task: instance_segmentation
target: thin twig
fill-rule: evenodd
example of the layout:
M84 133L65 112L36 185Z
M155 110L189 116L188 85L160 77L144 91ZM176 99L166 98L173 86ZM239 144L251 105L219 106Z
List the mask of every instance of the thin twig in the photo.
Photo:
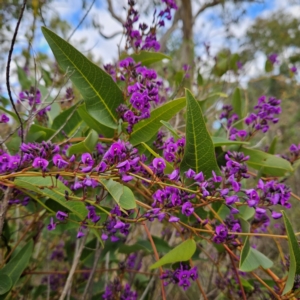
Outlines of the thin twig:
M8 187L7 188L4 194L3 199L1 203L0 212L0 237L1 237L3 229L6 213L8 208L9 198L10 194L12 190L12 188Z
M74 34L84 21L92 8L95 2L95 0L93 0L90 6L83 17L80 21L76 27L70 35L67 40L68 42Z
M84 292L81 299L83 300L88 299L88 296L92 288L93 284L93 280L98 263L100 258L101 250L102 250L100 246L99 240L97 238L97 241L95 255L93 266L89 276L87 284L86 284Z
M22 143L24 142L23 131L23 125L22 120L18 112L13 99L12 96L10 85L10 67L12 55L15 43L19 28L23 15L24 11L26 6L27 0L24 0L17 23L13 36L11 43L11 45L8 56L6 71L6 84L9 97L11 104L17 116L20 123L21 131L21 139Z
M84 237L83 237L79 248L77 252L75 255L70 271L65 285L62 293L59 299L60 300L64 300L64 299L67 294L72 283L73 277L75 273L77 265L78 265L81 255L82 251L83 251L88 234L88 231Z

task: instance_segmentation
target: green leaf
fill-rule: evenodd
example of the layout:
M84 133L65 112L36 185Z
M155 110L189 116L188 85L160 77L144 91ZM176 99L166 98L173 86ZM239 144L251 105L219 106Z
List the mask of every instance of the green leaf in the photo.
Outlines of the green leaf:
M203 86L204 82L203 78L200 72L199 72L197 76L197 82L198 86Z
M70 157L70 155L82 153L87 152L92 152L94 149L97 143L99 137L96 131L92 130L91 130L87 137L83 140L83 141L71 146L68 150L68 154Z
M242 249L241 253L240 264L239 269L244 272L250 272L256 269L261 266L265 269L269 269L273 266L273 262L267 257L263 254L255 249L251 248L249 241L249 237L247 237L244 243L243 249Z
M10 110L6 109L2 106L0 106L0 110L7 114L8 114L12 117L18 122L19 122L19 120L16 114L14 113Z
M292 172L293 170L292 166L291 165L288 161L282 158L259 150L246 148L242 147L241 150L245 155L249 155L250 157L248 161L246 162L247 164L255 169L259 170L263 168L262 170L263 174L267 174L273 176L283 176L288 172Z
M126 186L124 186L123 194L121 195L119 203L120 207L121 207L124 209L128 210L136 208L136 204L134 195L130 188L129 188Z
M233 108L234 114L235 112L238 116L240 120L241 119L243 118L243 102L241 92L242 91L238 88L236 88L233 94L232 102ZM238 122L235 127L238 129L243 129L243 122Z
M8 292L12 287L12 282L11 278L7 275L5 274L1 274L0 277L0 295L2 295Z
M161 158L161 156L157 153L145 143L143 142L140 144L155 157L157 158ZM165 173L171 173L174 169L173 167L169 162L165 161L166 165Z
M154 269L164 265L182 261L186 261L190 259L193 255L196 250L196 244L194 240L193 239L189 239L177 246L152 265L151 264L150 269Z
M255 213L255 209L251 207L247 206L249 205L244 205L239 208L239 214L243 219L247 220L251 219L254 215Z
M52 199L72 212L82 219L85 219L87 211L83 202L78 201L66 200L64 196L66 190L70 195L73 192L59 180L56 180L53 176L53 180L49 177L18 177L14 182L15 186L35 192L44 197ZM52 186L54 182L55 187Z
M152 138L157 132L161 126L161 120L168 121L182 109L185 107L186 102L185 98L180 98L170 101L163 105L153 110L151 114L150 118L144 120L135 125L133 129L133 133L131 134L130 143L134 146L142 142L146 142Z
M32 124L29 131L27 136L27 140L28 142L32 142L35 141L40 142L44 140L48 140L55 132L55 130L41 126L36 124Z
M28 90L31 86L32 85L31 81L25 71L17 64L17 72L19 83L21 84L22 90Z
M270 59L267 59L265 65L265 71L268 73L272 71L273 71L274 67L273 64L268 60Z
M187 108L186 140L186 144L185 149L184 156L180 166L181 173L186 171L190 168L194 170L197 174L201 170L207 179L212 177L212 171L214 171L218 174L220 173L219 168L217 164L215 155L214 146L210 135L206 127L205 121L203 116L199 102L196 100L189 90L186 90Z
M173 128L169 122L166 122L161 120L160 122L169 130L175 139L179 139L180 137L177 133L175 128Z
M142 65L147 66L148 66L154 63L162 61L164 59L166 59L171 60L172 58L162 53L156 52L141 51L139 54L133 54L127 55L122 57L122 59L129 56L133 58L135 62L141 62Z
M0 276L7 275L11 280L11 287L13 287L17 282L28 264L33 251L33 242L31 239L16 255L12 257L8 263L0 270ZM0 299L5 299L5 296L6 298L8 292L5 294L0 295Z
M108 74L89 60L77 50L67 42L45 27L42 27L42 31L56 58L59 64L64 71L68 71L71 75L70 79L78 89L82 95L86 103L86 108L89 114L95 118L99 122L111 128L116 128L118 118L116 110L119 105L123 102L123 96L122 92L109 74Z
M111 179L108 180L102 179L100 181L104 187L116 202L121 207L128 210L128 209L132 209L136 207L135 198L131 190L127 187L118 182L115 181Z
M87 112L85 104L82 105L77 108L77 111L79 115L90 128L95 130L98 134L101 134L106 137L109 138L113 137L114 135L115 130L100 123Z
M277 135L276 137L275 135L274 139L273 139L271 144L268 150L269 155L270 154L273 154L273 156L276 152L276 147L278 139Z
M294 233L294 231L290 222L284 211L280 211L283 215L284 222L286 230L288 237L289 253L290 257L290 261L288 277L283 293L283 295L289 292L293 288L294 284L295 275L300 273L300 251L298 241Z
M60 113L53 121L52 128L56 131L60 129L61 130L62 130L69 136L73 134L77 128L83 121L83 120L80 116L77 111L78 105L74 104L76 105L74 105L68 109ZM62 128L60 127L64 125Z
M225 138L221 137L212 136L211 138L214 145L214 147L224 146L231 145L241 145L245 144L245 145L249 144L249 142L239 141L235 141L229 140Z

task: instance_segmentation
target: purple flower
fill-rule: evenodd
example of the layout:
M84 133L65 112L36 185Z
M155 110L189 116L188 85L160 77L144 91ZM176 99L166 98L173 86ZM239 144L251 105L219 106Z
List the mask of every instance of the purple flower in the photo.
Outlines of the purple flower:
M126 160L122 162L117 165L116 168L119 169L120 174L121 173L126 172L130 170L130 164L128 160Z
M90 153L83 153L81 157L81 159L82 163L87 165L89 166L93 166L94 162Z
M77 234L77 237L78 239L84 236L85 235L80 229Z
M187 215L185 216L190 216L194 211L194 209L191 203L189 202L187 202L183 204L182 209L182 214Z
M222 177L221 176L217 176L215 172L213 171L212 170L213 177L212 177L214 182L222 182Z
M153 163L152 161L153 166L156 170L160 172L164 170L166 166L166 165L165 161L161 158L154 158Z
M61 155L57 154L56 153L53 157L53 159L52 159L55 166L57 166L59 169L64 168L68 165L68 162L62 159Z
M186 177L189 178L193 178L195 175L196 174L194 170L190 169L189 170L185 172Z
M169 179L171 180L178 181L180 177L180 174L179 169L175 169L172 173L168 175Z
M102 173L106 170L107 166L107 164L105 162L101 161L98 166L97 166L95 170L97 171L95 172Z
M233 195L231 196L225 197L226 203L227 205L231 205L238 201L239 201L239 199L237 195Z
M215 232L215 236L213 237L213 241L218 244L223 243L226 241L228 233L228 229L227 228L224 224L219 224L221 225L216 226Z
M295 74L297 73L297 67L296 66L292 66L290 69L291 72Z
M32 165L35 168L42 168L40 169L45 170L49 163L47 160L40 157L36 157L33 162Z
M64 221L67 217L68 219L68 214L64 212L60 211L59 210L56 214L56 218L61 221Z
M279 63L278 56L278 54L274 53L273 53L268 56L268 60L274 65L275 63Z
M282 214L278 212L274 211L272 211L272 215L271 213L273 219L278 219L282 217Z
M10 119L8 118L10 117L8 117L4 114L1 115L0 123L8 123Z
M172 216L169 218L169 222L174 223L178 222L180 219L178 217Z
M47 229L50 231L55 230L56 226L56 222L55 224L52 217L51 216L50 222L51 223L47 225Z

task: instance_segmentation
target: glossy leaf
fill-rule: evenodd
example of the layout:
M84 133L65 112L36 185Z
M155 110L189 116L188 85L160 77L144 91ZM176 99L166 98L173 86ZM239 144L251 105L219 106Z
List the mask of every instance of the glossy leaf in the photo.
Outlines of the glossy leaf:
M180 137L177 133L176 129L172 127L170 123L169 122L161 121L163 120L159 121L168 129L175 139L179 139Z
M268 150L269 155L270 154L274 154L273 155L276 153L276 149L278 138L276 135L273 140L272 141L272 142Z
M247 164L255 169L260 170L263 168L262 171L265 174L273 176L284 176L287 172L291 172L294 170L293 169L290 163L286 160L282 158L259 150L246 148L243 147L241 150L245 155L249 155L250 157L248 161L247 160Z
M127 187L118 182L115 181L111 179L107 180L106 179L102 179L100 180L103 186L116 202L121 207L128 210L130 209L134 209L136 207L135 198L131 190Z
M155 52L141 51L140 53L136 54L134 53L130 55L129 56L133 58L135 62L142 62L140 63L144 66L148 66L154 63L162 61L164 59L172 60L171 59L171 57L164 54L163 53ZM123 56L122 58L129 57L127 56Z
M245 145L249 144L249 142L239 141L235 141L229 140L225 138L213 136L211 138L214 145L214 147L224 146L231 145Z
M242 119L243 117L243 102L241 92L242 91L238 88L236 88L233 94L232 99L233 111L238 115L239 119ZM238 122L235 127L238 129L243 129L243 122Z
M55 130L41 126L36 124L32 124L29 131L27 136L27 140L28 142L32 142L35 141L40 142L44 140L48 140L55 132Z
M151 264L150 269L154 269L164 265L182 261L186 261L190 259L193 255L196 250L196 244L194 240L193 239L189 239L177 246L152 265Z
M288 293L293 288L295 277L296 274L300 274L300 250L297 238L296 237L294 231L290 222L284 211L280 211L283 215L284 222L288 238L289 251L290 261L288 277L283 293L284 294Z
M0 270L0 276L5 275L9 276L11 280L11 287L13 287L17 282L28 264L33 251L33 242L31 239L23 248L19 250L17 254L11 258L7 264ZM7 296L8 292L2 295L1 294L0 299L5 299L6 295Z
M82 153L87 152L91 152L94 150L97 143L99 137L96 131L92 130L91 130L87 137L83 140L83 141L71 146L68 150L68 154L70 157L70 155Z
M77 111L77 105L75 105L62 112L53 120L52 127L55 131L59 130L63 130L68 136L72 135L74 132L83 121L83 120L80 116Z
M60 181L53 178L53 180L49 177L44 178L39 176L40 177L18 177L14 182L15 185L23 189L27 189L31 191L35 192L41 196L46 197L52 199L67 209L75 214L82 219L86 218L87 211L83 202L78 201L66 200L64 196L66 190L70 194L72 194L71 190ZM55 187L52 186L54 182Z
M90 128L95 130L97 133L102 135L105 137L109 138L114 136L114 129L111 128L104 125L100 123L87 112L85 104L83 104L78 107L77 111L79 115Z
M250 245L249 241L249 237L247 237L244 243L243 249L242 249L241 253L240 264L239 269L244 272L250 272L256 269L261 266L265 269L271 268L273 266L273 262L267 257L263 254L257 250L252 248Z
M153 110L151 114L150 118L144 120L135 125L133 129L133 133L131 134L130 143L134 146L142 142L146 142L152 138L157 132L161 126L161 120L168 121L174 116L181 110L185 107L186 102L185 98L179 98L174 100L170 101L163 105Z
M161 156L153 150L153 149L143 142L140 144L151 154L155 157L157 158L161 158ZM165 173L171 173L174 169L173 167L169 162L165 161L166 165Z
M45 27L42 27L42 31L61 68L66 72L67 70L71 76L70 78L82 95L86 103L86 108L89 114L99 122L111 128L116 128L118 119L116 109L123 101L123 96L122 92L110 76L104 71L93 63L67 42Z
M10 277L6 274L0 274L0 295L2 295L6 293L11 289L12 285L12 281Z
M212 170L219 174L220 173L219 168L217 164L215 155L214 146L210 135L206 127L206 125L199 102L196 100L189 90L186 90L187 108L186 140L186 144L185 149L184 156L180 166L181 173L185 172L190 168L194 170L197 174L201 170L207 179L212 176Z

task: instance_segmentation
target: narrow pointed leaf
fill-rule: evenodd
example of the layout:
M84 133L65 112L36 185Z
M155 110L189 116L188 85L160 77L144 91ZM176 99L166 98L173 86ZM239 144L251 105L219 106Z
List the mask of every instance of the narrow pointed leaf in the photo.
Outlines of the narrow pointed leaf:
M11 288L12 286L12 281L10 277L6 274L1 274L0 277L0 295L6 294Z
M66 190L70 194L72 194L71 190L66 186L59 180L51 179L50 177L19 177L13 182L17 187L24 188L37 193L39 196L46 197L52 199L67 209L75 214L83 220L86 216L87 211L83 202L78 201L66 200L64 196ZM55 187L52 186L54 181Z
M109 138L114 136L114 129L111 128L104 125L99 122L94 118L87 112L85 104L83 104L78 107L77 111L79 115L90 128L95 130L97 133L102 135L105 137Z
M83 120L79 115L77 111L77 105L75 105L62 112L53 120L52 127L55 131L59 130L63 130L68 136L73 134L76 129L83 121Z
M103 186L116 202L121 207L125 209L132 209L136 207L135 198L131 190L127 187L118 182L115 181L111 179L108 180L102 179L100 180Z
M169 122L161 121L163 120L159 121L168 129L175 139L179 139L180 137L176 131L176 129L172 127L172 126Z
M232 99L233 111L238 115L239 119L242 119L243 117L243 102L241 92L242 91L238 88L236 88L233 94ZM243 122L239 122L236 124L236 128L239 129L243 129Z
M282 212L285 226L288 237L289 253L290 257L290 261L288 277L283 293L284 294L288 293L293 287L294 283L295 276L296 274L300 274L300 250L298 242L291 224L284 211L280 211Z
M265 269L271 268L273 264L273 262L263 254L257 250L252 248L251 247L249 241L249 237L247 237L244 243L244 245L241 253L240 264L239 269L244 272L250 272L256 269L261 266Z
M133 58L135 62L141 62L142 65L147 66L148 66L154 63L162 61L164 59L172 60L171 59L171 57L164 54L163 53L155 52L142 51L138 54L134 54L128 55ZM124 58L127 57L129 56L124 56Z
M174 116L182 109L185 107L186 102L185 98L180 98L170 101L163 105L153 110L151 114L150 118L144 120L135 125L133 129L133 133L131 135L130 141L132 145L136 145L142 142L146 142L152 138L157 132L161 126L161 120L168 121Z
M225 138L221 137L217 137L213 136L211 138L213 142L214 146L215 147L231 145L245 145L249 144L249 142L239 141L235 141L229 140Z
M273 140L272 141L272 142L268 150L269 155L270 154L274 154L273 155L276 153L276 149L278 138L276 135Z
M3 275L8 275L11 280L11 287L13 287L17 282L28 264L33 251L33 242L31 239L16 255L12 257L10 261L0 270L0 277ZM8 292L1 295L0 299L5 299L8 293ZM6 279L8 284L9 282L10 281Z
M182 261L186 261L190 259L192 257L196 250L196 244L194 240L192 239L188 239L173 249L152 265L151 264L150 269L154 269L164 265Z
M190 168L194 170L197 173L202 171L206 178L210 178L212 175L212 171L215 171L216 173L220 173L219 168L217 164L213 143L210 135L206 127L206 125L199 102L196 100L189 90L186 90L187 112L186 137L186 144L184 156L182 161L180 167L182 173L186 171Z
M45 27L42 27L42 31L56 58L60 66L65 72L68 71L71 76L70 78L82 95L86 103L87 111L99 122L109 127L113 128L117 128L117 116L116 109L123 101L123 96L122 92L110 76L103 70L90 61L70 44Z
M250 157L248 161L247 160L247 164L255 169L260 170L261 170L262 167L262 172L265 174L275 176L284 176L287 172L291 172L294 170L293 169L290 163L286 160L282 158L262 151L254 149L244 148L244 146L241 150L245 155L249 155Z
M94 149L97 143L99 137L96 131L92 130L91 131L88 135L83 141L71 146L68 150L68 154L70 157L70 155L82 153L87 152L92 152Z

